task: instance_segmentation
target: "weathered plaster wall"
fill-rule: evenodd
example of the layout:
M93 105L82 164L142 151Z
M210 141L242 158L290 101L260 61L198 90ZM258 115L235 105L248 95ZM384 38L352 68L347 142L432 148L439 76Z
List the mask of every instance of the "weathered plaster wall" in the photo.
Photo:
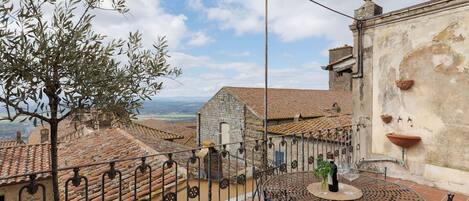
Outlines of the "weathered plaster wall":
M21 183L23 184L18 184L3 186L0 187L0 195L1 195L5 196L5 200L8 201L15 201L19 200L19 192L22 187L26 185L28 185L28 183ZM22 200L35 201L42 201L42 190L40 187L37 193L33 195L29 195L26 191L26 190L27 189L23 190L22 196ZM46 200L53 200L52 184L52 180L50 179L46 179L38 182L39 183L44 185L46 189Z
M357 100L354 112L356 121L371 114L372 126L372 135L368 132L361 135L367 138L371 137L371 153L401 159L401 149L389 141L385 135L391 132L403 134L420 136L423 140L420 144L407 150L407 160L408 170L403 169L395 172L395 176L413 178L419 181L436 185L445 188L469 194L469 61L469 6L460 6L453 9L445 10L397 22L377 26L366 30L364 37L365 59L365 78L353 81L365 83L362 85L354 85L354 99ZM415 80L415 85L409 91L403 91L396 87L395 81L400 79L410 79ZM394 119L390 124L384 124L379 116L383 114L393 115ZM372 112L370 113L368 104L372 104ZM400 124L396 121L399 117L403 118Z

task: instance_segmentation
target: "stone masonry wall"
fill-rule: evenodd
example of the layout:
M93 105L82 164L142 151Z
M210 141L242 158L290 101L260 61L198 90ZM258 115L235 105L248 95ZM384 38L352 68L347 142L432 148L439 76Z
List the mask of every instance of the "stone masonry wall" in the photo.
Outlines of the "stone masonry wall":
M350 71L346 71L338 73L339 72L329 71L329 89L332 90L340 90L351 91L352 89L352 76ZM329 50L329 63L332 63L353 53L353 47L351 46L346 46L342 47Z
M215 96L206 103L200 111L200 133L202 141L209 140L217 144L221 144L220 127L220 123L227 123L230 127L229 136L230 134L230 142L239 142L243 141L243 131L245 127L245 123L244 118L245 109L244 104L238 101L235 97L223 90L220 90ZM238 146L229 146L230 152L234 152Z
M351 91L352 89L352 75L350 71L339 72L329 71L329 90L331 90L335 91L340 90Z

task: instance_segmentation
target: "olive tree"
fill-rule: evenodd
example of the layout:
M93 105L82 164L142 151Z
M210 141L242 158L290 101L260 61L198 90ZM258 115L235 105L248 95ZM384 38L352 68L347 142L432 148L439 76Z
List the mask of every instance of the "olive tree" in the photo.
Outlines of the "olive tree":
M118 15L125 15L128 11L124 0L111 0L112 7L104 7L102 0L0 0L0 106L6 110L6 116L0 120L28 120L35 124L43 123L50 125L51 157L51 171L53 183L54 200L59 201L57 169L57 146L58 124L75 112L93 108L113 113L115 117L127 120L137 113L143 101L148 100L162 89L163 83L167 78L173 79L181 74L181 69L170 65L168 61L168 47L164 37L157 39L152 47L146 48L142 41L142 33L130 31L127 39L113 39L95 32L92 25L96 13L103 12L114 12Z

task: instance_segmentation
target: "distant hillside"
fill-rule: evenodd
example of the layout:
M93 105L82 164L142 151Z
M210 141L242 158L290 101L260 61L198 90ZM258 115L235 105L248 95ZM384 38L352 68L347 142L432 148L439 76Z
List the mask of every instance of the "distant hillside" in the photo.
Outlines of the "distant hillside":
M144 103L143 107L140 111L141 114L190 114L195 115L200 108L205 102L206 101L198 100L199 99L195 100L190 99L186 100L174 99L154 99L156 100L149 101Z
M144 119L151 118L172 121L192 121L196 119L196 114L199 109L209 98L203 97L157 97L153 99L155 100L145 102L138 116L139 119ZM22 123L18 122L0 121L0 138L10 137L14 137L17 130L23 131L26 135L30 131L32 127L32 123L26 121ZM0 116L4 116L4 110L0 109Z

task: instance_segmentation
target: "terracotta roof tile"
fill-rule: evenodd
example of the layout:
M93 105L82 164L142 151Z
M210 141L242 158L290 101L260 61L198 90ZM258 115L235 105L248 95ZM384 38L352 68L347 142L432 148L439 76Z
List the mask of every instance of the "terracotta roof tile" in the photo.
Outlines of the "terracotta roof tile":
M60 163L60 167L71 167L106 161L138 157L150 154L154 154L159 153L137 140L121 129L106 129L108 130L95 132L81 137L70 143L63 143L59 145ZM141 160L128 160L130 161L117 162L115 168L122 172L122 190L123 200L133 200L134 170L141 164ZM87 177L89 181L89 196L90 200L100 200L101 180L102 174L110 168L109 164L81 168L80 174ZM168 158L164 156L149 157L146 161L152 168L152 188L153 194L160 192L162 185L163 169L162 165ZM110 180L106 176L106 199L112 200L117 199L118 185L118 179ZM138 190L140 197L148 195L148 173L144 174L138 173L137 180ZM79 200L83 199L83 186L76 188L70 185L69 200ZM165 170L165 184L173 185L176 179L173 168ZM62 171L59 175L61 184L65 183L67 179L73 176L73 171ZM178 172L178 180L183 180L185 171L181 169ZM63 189L61 189L63 197Z
M354 58L352 54L350 54L348 55L338 59L337 60L332 62L327 65L327 69L330 70L331 70L333 66L343 62L347 60L352 59Z
M197 147L196 135L196 123L194 122L171 122L162 120L152 119L147 119L139 122L140 124L160 130L171 133L175 133L179 135L183 136L183 139L178 139L174 140L174 142L190 147L194 148Z
M347 44L345 44L342 46L330 49L327 51L332 51L342 49L348 48L352 48L354 47Z
M59 168L64 168L80 166L96 163L138 157L153 154L158 154L158 152L149 147L121 129L109 129L91 133L67 143L58 144ZM14 183L27 181L28 177L21 177L6 180L2 178L38 172L50 171L50 144L37 144L33 145L28 145L0 148L0 185L5 185ZM115 167L122 172L122 190L123 200L133 200L134 171L141 163L140 159L117 162ZM94 165L90 167L82 167L79 175L86 176L89 182L89 196L90 200L100 200L101 184L101 178L103 173L109 169L109 164L102 165ZM161 155L147 158L146 163L152 167L152 191L154 195L160 193L162 185L163 169L162 164L169 158ZM169 169L167 167L164 174L166 187L173 186L176 179L183 181L186 177L184 168L179 166L177 178L173 167ZM137 180L139 198L148 194L148 173L144 174L138 174ZM117 178L110 182L107 177L106 188L107 199L116 199L118 188ZM69 185L69 200L81 200L84 195L83 191L84 185L77 187ZM65 182L74 175L72 170L59 171L59 180L62 199L64 195ZM50 174L41 174L38 178L48 177ZM186 184L181 182L180 186Z
M49 152L50 148L50 144L37 144L35 145L24 145L5 147L0 148L0 178L5 178L17 175L22 175L37 172L42 172L50 170L50 157ZM0 179L0 186L9 184L16 183L28 180L28 176L11 179ZM41 178L48 177L50 174L41 174L36 178Z
M162 141L157 138L150 136L139 135L134 137L147 145L153 149L160 152L176 152L180 151L189 150L197 147L196 142L195 135L182 141L188 141L192 140L195 142L189 142L195 144L192 146L188 146L183 143L176 142ZM236 171L236 164L238 164L238 170L240 170L244 167L244 163L238 160L231 159L229 163L227 158L222 158L222 169L226 174L228 167L231 174ZM191 126L195 123L189 122L183 122L173 123L165 121L157 120L145 120L146 124L149 124L159 126L158 129L162 128L167 129L175 124L178 126L184 125ZM185 167L188 160L192 155L190 151L184 151L186 152L175 153L173 156L174 160L178 162L178 164L183 164ZM198 173L196 168L193 164L189 169L191 174ZM204 167L203 163L201 160L202 170Z
M301 121L271 126L268 127L268 132L272 134L287 135L291 135L295 134L298 135L304 133L306 137L311 137L322 138L318 132L320 130L334 129L340 127L344 127L351 126L352 122L351 115L342 115L340 116L322 117Z
M328 114L327 110L331 108L334 103L338 103L340 108L341 106L342 114L352 114L352 93L348 91L311 90L301 89L289 89L269 88L268 93L268 100L269 104L268 119L286 119L293 118L300 113L303 118L324 116ZM262 88L225 87L221 90L226 90L234 96L240 101L244 103L260 118L264 118L264 89Z
M120 127L124 128L127 132L135 136L143 136L154 137L159 139L170 140L179 139L183 139L184 137L180 135L168 132L154 128L135 122L131 122L126 124L121 124Z
M24 145L26 144L22 141L18 142L17 140L11 140L3 139L1 140L0 141L0 148L9 147L23 145Z

